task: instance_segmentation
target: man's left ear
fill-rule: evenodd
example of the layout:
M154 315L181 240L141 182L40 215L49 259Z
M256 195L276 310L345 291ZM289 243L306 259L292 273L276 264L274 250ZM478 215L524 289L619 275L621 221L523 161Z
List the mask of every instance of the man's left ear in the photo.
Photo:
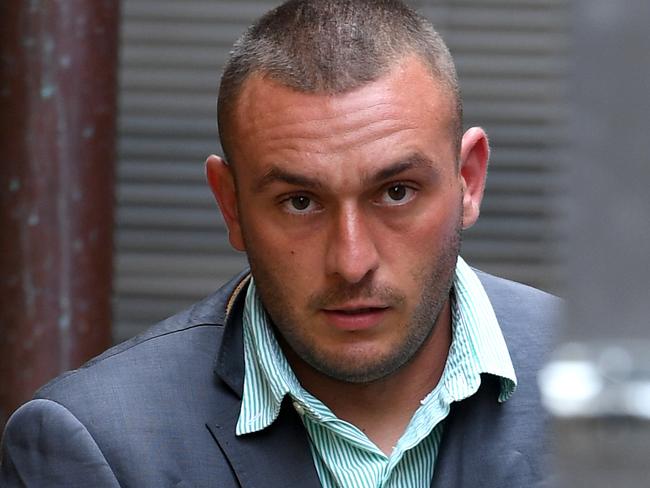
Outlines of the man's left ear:
M479 127L473 127L466 131L462 139L460 155L460 176L463 189L463 229L467 229L473 225L478 219L480 212L480 207L484 192L489 154L489 146L487 136L483 129Z

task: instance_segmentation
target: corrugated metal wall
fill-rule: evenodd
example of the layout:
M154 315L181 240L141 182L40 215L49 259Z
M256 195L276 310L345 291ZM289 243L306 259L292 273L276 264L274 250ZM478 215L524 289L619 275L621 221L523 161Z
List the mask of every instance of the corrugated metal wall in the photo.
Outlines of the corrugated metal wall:
M234 40L253 19L280 2L276 1L160 0L123 0L120 95L117 236L114 329L115 340L122 340L182 308L211 291L246 264L244 256L230 251L220 216L204 181L203 162L208 154L220 151L215 126L215 99L221 67ZM559 271L552 253L556 240L550 226L559 159L563 138L567 48L567 0L433 0L413 2L442 31L457 61L465 101L467 125L483 125L490 135L493 152L487 193L480 222L465 236L464 255L471 263L486 270L552 290L558 287Z

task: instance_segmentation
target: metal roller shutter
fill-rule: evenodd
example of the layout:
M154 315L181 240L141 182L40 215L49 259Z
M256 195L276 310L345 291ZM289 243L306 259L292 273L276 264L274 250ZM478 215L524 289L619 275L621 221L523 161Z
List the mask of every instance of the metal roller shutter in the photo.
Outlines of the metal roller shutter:
M455 57L464 98L466 126L481 125L490 137L492 152L486 194L479 223L465 234L463 255L473 264L488 271L552 291L559 289L561 276L556 251L558 236L555 227L559 180L563 171L560 163L567 117L565 101L568 72L568 27L569 13L567 0L446 0L448 1L418 1L419 9L437 25Z
M212 291L245 264L245 257L230 250L221 218L204 179L203 161L208 154L220 151L215 126L215 99L221 67L233 42L251 20L280 2L270 1L160 0L123 0L122 27L115 281L114 336L119 342ZM490 134L493 153L487 193L480 222L465 237L464 254L472 265L548 289L556 288L559 274L552 252L556 239L550 229L558 156L563 140L567 15L565 0L451 0L412 2L433 21L446 38L457 61L465 102L466 125L481 124Z

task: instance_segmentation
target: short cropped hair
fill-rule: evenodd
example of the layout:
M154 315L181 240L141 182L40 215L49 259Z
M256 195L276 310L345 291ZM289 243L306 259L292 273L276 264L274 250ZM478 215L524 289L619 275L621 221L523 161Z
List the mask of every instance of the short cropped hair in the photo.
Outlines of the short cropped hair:
M377 80L407 56L415 54L427 65L432 75L449 92L453 105L452 133L457 151L462 137L462 105L454 62L445 43L429 22L399 0L289 0L266 14L246 30L235 44L222 76L218 98L218 123L220 140L227 161L234 143L229 135L229 127L243 84L255 73L274 80L287 87L307 93L340 94Z

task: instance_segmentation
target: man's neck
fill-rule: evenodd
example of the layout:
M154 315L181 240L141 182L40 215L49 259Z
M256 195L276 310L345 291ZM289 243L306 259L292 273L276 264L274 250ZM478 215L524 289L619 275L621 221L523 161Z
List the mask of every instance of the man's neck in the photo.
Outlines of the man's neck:
M346 382L334 379L319 372L307 364L288 348L284 347L287 358L302 386L331 409L338 418L348 421L362 431L386 454L390 454L419 406L422 399L432 391L438 383L443 373L452 339L451 316L449 299L441 311L431 334L413 358L396 372L385 378L369 383L360 384Z

